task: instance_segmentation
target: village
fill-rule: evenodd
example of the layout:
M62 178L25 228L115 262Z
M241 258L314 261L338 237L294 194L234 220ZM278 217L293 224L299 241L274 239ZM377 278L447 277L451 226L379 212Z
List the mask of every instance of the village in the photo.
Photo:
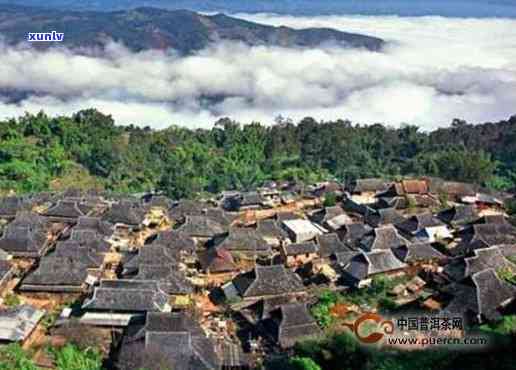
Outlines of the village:
M356 314L408 308L430 313L449 313L463 318L470 326L491 323L516 312L516 228L504 205L515 195L490 192L475 185L429 178L391 180L361 179L345 184L332 181L309 185L293 182L268 182L250 192L227 191L207 199L174 201L156 192L128 196L103 192L67 191L0 198L0 343L17 343L33 352L36 365L42 368L55 368L46 348L77 340L92 341L113 369L144 368L145 360L169 364L172 369L255 369L269 357L288 354L297 342L322 336L326 329L321 312L321 295L336 294L340 303L331 306L330 318L341 319L344 313ZM357 296L381 281L386 288L378 295L356 300Z

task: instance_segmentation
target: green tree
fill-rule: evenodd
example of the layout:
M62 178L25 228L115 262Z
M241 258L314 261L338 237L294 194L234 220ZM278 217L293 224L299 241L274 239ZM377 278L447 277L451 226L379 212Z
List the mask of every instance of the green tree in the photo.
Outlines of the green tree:
M311 358L303 357L297 357L297 356L292 358L289 362L290 366L291 366L292 370L322 370L320 366L313 360Z

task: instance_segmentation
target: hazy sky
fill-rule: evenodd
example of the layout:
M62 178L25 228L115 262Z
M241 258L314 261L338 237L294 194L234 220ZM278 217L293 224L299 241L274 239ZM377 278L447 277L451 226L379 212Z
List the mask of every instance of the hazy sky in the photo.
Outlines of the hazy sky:
M463 118L473 122L493 121L507 118L516 112L516 20L502 19L468 19L433 17L359 16L302 17L239 14L247 19L277 25L283 24L294 27L327 27L379 36L389 41L389 47L381 53L332 47L304 50L248 46L222 43L189 57L179 57L173 53L153 52L131 53L119 45L110 45L105 57L78 56L67 50L53 50L44 52L0 46L0 90L23 90L32 89L36 92L18 104L0 102L0 117L9 117L42 109L52 114L69 114L82 108L95 107L114 116L118 123L148 125L159 128L174 124L196 127L210 127L218 117L229 116L243 122L259 121L270 124L277 115L299 119L308 116L326 120L341 118L363 123L383 122L394 126L406 122L420 125L428 129L449 124L453 118Z

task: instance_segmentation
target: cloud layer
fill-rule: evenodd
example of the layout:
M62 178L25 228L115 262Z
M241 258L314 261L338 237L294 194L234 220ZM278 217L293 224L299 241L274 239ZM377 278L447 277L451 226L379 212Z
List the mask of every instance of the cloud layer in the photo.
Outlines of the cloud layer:
M116 43L109 45L103 55L79 55L65 49L39 51L23 48L0 46L0 91L29 91L28 95L14 104L0 94L0 118L16 116L26 111L36 112L42 109L51 114L68 114L83 108L94 107L113 115L119 124L149 125L158 129L174 124L196 127L209 127L220 117L227 116L243 122L259 121L266 124L279 115L297 120L306 116L327 120L342 118L362 123L382 122L393 125L406 122L416 124L428 129L447 125L454 118L463 118L473 122L495 121L516 114L516 20L500 19L455 19L435 17L418 18L345 16L307 18L263 15L238 15L257 22L301 28L308 27L333 27L341 30L379 36L390 42L388 48L381 53L332 47L304 50L269 47L252 47L231 43L220 43L193 56L181 57L171 51L155 51L132 53Z

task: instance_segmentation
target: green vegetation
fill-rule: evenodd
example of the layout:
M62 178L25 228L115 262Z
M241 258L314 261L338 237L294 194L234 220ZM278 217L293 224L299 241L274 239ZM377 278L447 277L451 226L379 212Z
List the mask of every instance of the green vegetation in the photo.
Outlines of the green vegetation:
M289 362L290 367L294 370L321 370L320 366L316 363L311 358L301 357L293 357Z
M481 330L488 331L486 332L491 332L503 335L516 335L516 315L511 315L509 316L505 316L498 322L489 324L485 324L480 326Z
M17 344L11 344L0 348L0 370L39 370L34 364L27 353L23 350L21 346Z
M58 350L51 350L52 353L55 359L55 363L58 370L102 370L102 359L100 354L96 349L88 348L81 350L70 344L69 344Z
M510 139L516 118L491 126L488 136L483 128L457 121L449 128L427 133L420 132L413 125L395 129L380 125L364 126L354 125L347 121L321 122L306 118L296 124L280 119L271 127L258 124L242 125L228 119L220 119L212 129L189 129L172 126L164 130L156 131L146 128L115 126L111 117L92 109L79 112L70 117L51 118L41 113L0 122L0 194L13 190L20 193L71 188L103 188L110 191L125 192L139 192L157 189L163 190L172 198L195 197L206 192L217 192L224 189L249 189L266 180L297 180L311 182L334 178L345 182L360 177L384 176L390 178L426 175L476 183L504 189L515 187L514 162L516 147ZM327 204L333 204L332 194L328 194Z
M324 200L323 205L326 207L332 207L336 205L337 203L337 197L335 193L331 192L326 194Z
M4 300L4 304L9 307L14 307L20 305L21 303L20 298L15 294L9 293L5 296Z

